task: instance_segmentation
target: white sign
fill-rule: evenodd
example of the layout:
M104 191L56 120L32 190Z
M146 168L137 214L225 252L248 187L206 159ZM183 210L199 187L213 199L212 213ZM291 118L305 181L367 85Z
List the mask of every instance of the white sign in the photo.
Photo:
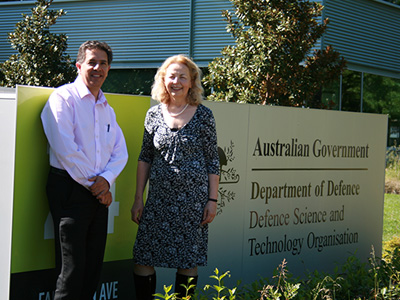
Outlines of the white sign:
M336 263L344 262L349 255L355 255L364 261L370 257L373 245L376 255L381 255L382 247L385 154L387 130L387 116L322 110L208 102L204 103L213 110L217 122L218 142L221 152L221 175L219 201L219 214L210 226L209 255L208 267L201 270L201 282L210 283L209 277L217 267L221 272L230 271L233 284L238 278L248 283L263 277L271 277L273 271L285 258L290 272L300 276L307 270L332 271Z

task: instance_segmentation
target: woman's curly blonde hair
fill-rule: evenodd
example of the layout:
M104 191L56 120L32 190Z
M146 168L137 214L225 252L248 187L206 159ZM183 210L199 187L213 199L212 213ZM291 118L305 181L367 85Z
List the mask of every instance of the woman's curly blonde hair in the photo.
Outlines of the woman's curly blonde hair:
M154 78L155 79L152 88L151 95L153 99L165 104L167 104L171 101L167 90L164 83L164 79L166 74L166 71L169 66L174 63L181 63L187 66L189 69L192 85L188 92L187 102L191 105L199 105L203 99L203 88L201 84L201 70L188 56L181 54L172 56L167 59L158 70Z

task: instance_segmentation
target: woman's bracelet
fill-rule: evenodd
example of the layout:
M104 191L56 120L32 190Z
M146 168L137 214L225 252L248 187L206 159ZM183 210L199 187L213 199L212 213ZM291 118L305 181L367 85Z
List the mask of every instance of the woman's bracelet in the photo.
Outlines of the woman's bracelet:
M209 198L208 197L208 201L217 202L217 199Z

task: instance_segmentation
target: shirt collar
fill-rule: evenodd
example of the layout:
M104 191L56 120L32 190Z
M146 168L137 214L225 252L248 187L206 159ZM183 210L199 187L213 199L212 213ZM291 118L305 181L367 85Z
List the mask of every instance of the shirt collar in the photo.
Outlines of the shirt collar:
M80 75L78 75L78 76L74 82L77 88L79 96L82 99L90 95L91 96L94 98L93 94L90 91L83 81ZM103 92L100 90L98 95L98 99L96 103L97 104L102 104L107 105L107 101Z

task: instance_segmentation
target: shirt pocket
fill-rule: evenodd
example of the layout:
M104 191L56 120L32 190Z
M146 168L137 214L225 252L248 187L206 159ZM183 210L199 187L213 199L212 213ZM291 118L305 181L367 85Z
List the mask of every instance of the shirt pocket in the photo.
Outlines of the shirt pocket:
M104 125L104 147L110 151L108 152L112 152L114 148L116 137L116 127L113 125L109 123Z

